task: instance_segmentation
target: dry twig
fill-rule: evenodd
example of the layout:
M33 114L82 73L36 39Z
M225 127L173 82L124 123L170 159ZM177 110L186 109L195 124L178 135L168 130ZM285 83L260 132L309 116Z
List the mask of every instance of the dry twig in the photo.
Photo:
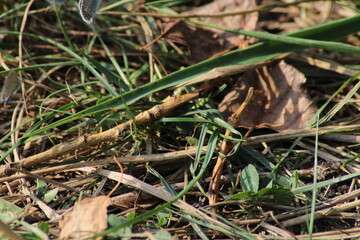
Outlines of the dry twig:
M217 161L212 173L212 179L209 186L209 204L211 205L216 203L218 199L218 194L220 182L220 178L222 174L222 170L226 159L227 158L220 155L219 155L217 159ZM245 100L241 105L237 111L231 116L231 125L234 126L237 124L241 116L241 115L250 102L252 98L254 93L254 89L250 88L247 95ZM231 151L232 145L227 139L223 139L223 140L220 151L223 155L227 155ZM227 128L225 135L226 136L231 136L231 132ZM211 208L211 211L215 213L217 212L217 207L215 206Z

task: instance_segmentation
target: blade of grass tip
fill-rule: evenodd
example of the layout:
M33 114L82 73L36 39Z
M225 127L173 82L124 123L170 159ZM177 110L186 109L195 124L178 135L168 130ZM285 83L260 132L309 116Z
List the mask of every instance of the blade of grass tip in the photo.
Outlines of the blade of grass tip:
M200 163L200 158L202 154L202 149L204 145L206 135L208 128L208 126L207 125L203 125L201 130L198 143L198 147L196 153L194 162L189 166L194 178L196 175L196 173L195 172L198 167Z
M73 51L75 51L75 48L68 35L62 20L59 13L55 0L51 1L53 2L53 7L58 20L59 21L61 30L68 45L71 49Z
M360 153L357 154L343 162L343 165L342 163L341 168L344 172L349 173L346 169L347 168L345 168L347 164L359 158L360 157Z
M318 141L319 131L318 133L319 127L319 115L317 115L316 133L315 138L315 143L314 158L314 162L313 173L314 171L313 180L312 198L311 207L310 222L308 228L310 239L312 239L312 234L314 229L315 215L316 208L317 192L317 179L318 173L317 175L318 163Z
M138 223L154 215L160 211L168 207L169 207L175 202L181 198L195 185L195 183L199 181L202 176L205 172L207 167L211 160L213 154L214 154L217 142L217 132L214 133L214 134L210 136L210 138L208 142L208 148L206 152L204 161L199 173L195 178L191 180L189 184L178 194L170 201L156 208L146 212L146 213L140 215L132 220L118 226L109 229L95 236L104 236L110 233L115 232L122 228Z
M215 114L213 115L217 114L218 116L222 116L218 110L216 109L201 109L203 110L199 110L189 111L188 112L181 114L184 116L194 115L198 114L202 116L208 116L210 114Z
M242 134L237 130L230 124L225 121L222 119L218 117L215 117L213 120L215 123L222 127L239 136L241 137L239 138L242 138Z
M149 70L150 66L148 62L147 62L141 66L141 67L130 74L129 79L133 85L136 85L136 80L138 79Z
M183 117L165 117L163 118L158 120L157 122L170 123L182 123L186 122L195 123L207 123L211 124L212 122L206 119L201 119L193 118L187 117L189 118Z

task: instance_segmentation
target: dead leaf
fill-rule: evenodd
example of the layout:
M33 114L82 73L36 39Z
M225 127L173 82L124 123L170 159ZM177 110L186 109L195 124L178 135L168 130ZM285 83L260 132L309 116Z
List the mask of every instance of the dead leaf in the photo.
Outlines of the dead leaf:
M208 14L221 13L238 12L253 9L257 7L255 0L217 0L208 4L194 9L186 13L197 14ZM255 29L258 19L258 12L253 12L253 13L238 15L223 17L203 17L196 19L204 22L217 25L234 29L241 29L250 31ZM234 46L238 46L243 40L243 36L240 35L219 30L211 29L211 31L215 33L214 37L218 39L225 49Z
M63 216L59 223L59 226L61 230L59 239L87 239L92 236L101 232L106 229L107 225L107 208L111 203L110 198L105 196L100 196L93 198L86 198L80 201L80 203L77 202L72 210ZM100 237L95 239L102 239Z
M257 128L270 128L278 132L303 129L314 115L317 109L312 102L303 91L301 87L306 81L305 76L295 68L282 61L280 63L249 72L243 75L232 91L227 94L219 106L219 110L227 117L234 113L244 100L247 90L251 87L261 93L253 99L253 100L245 110L242 116L246 116L241 119L236 127Z
M190 62L193 63L204 60L212 56L235 47L247 46L248 42L244 40L244 36L237 34L222 31L194 25L186 22L181 22L175 26L165 36L166 39L182 44L184 44L188 47L191 54ZM223 13L248 10L256 7L255 0L217 0L209 4L199 7L187 12L182 12L185 14L206 14ZM197 18L197 20L231 28L236 29L255 30L258 18L258 12L248 14L223 17L204 18L206 17ZM163 19L163 32L171 24L175 21Z

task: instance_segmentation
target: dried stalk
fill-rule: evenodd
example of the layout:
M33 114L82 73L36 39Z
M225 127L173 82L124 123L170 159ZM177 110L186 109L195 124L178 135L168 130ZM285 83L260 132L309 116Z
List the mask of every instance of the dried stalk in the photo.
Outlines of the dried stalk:
M216 203L218 199L218 194L220 182L220 178L222 174L222 170L226 159L227 158L220 155L219 155L217 159L217 161L212 173L212 179L209 186L209 204L212 205ZM230 123L232 126L236 126L238 123L240 119L241 115L246 108L250 102L254 94L254 89L251 87L249 90L245 100L241 105L237 111L231 116ZM231 150L233 146L228 139L223 139L223 140L220 151L223 155L227 155ZM218 208L214 205L211 209L212 212L216 213ZM231 131L227 129L225 135L226 136L230 136L232 135Z

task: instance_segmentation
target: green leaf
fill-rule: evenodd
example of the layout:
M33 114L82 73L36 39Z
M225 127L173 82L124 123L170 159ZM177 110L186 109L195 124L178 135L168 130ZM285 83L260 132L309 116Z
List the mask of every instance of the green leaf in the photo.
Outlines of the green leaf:
M271 187L273 188L264 188L260 190L256 193L256 197L260 198L261 197L265 195L277 195L283 193L290 193L289 189L287 189L282 187L276 186Z
M170 212L165 209L163 210L161 210L157 215L158 223L158 227L161 227L168 223L169 218L172 216L171 212Z
M47 234L49 233L49 226L47 222L41 221L38 223L38 228L39 228L44 232Z
M128 222L129 219L124 218L126 217L121 216L117 216L113 214L110 214L108 217L108 223L110 228L120 226ZM130 237L123 237L120 239L124 240L131 239L130 234L131 236L132 230L132 225L128 226L126 226L117 230L118 231L113 232L114 235L113 236L109 236L106 238L113 239L119 239L118 237L122 235L127 235ZM130 219L131 221L134 216L135 215L131 215Z
M299 174L297 170L295 170L290 179L290 188L292 189L296 189L298 187L299 183Z
M20 217L24 214L24 211L22 209L15 205L5 200L1 199L0 200L0 220L6 222L6 221L10 221Z
M290 184L291 186L290 179L288 176L280 175L280 174L276 176L274 183L278 186L280 186L285 189L290 189Z
M44 199L43 198L46 193L48 189L48 187L46 183L47 182L45 182L41 180L37 179L36 182L36 187L37 189L36 194L40 199Z
M259 188L259 176L256 169L254 165L250 164L248 166L244 168L241 174L240 179L242 188L244 192L257 192Z
M44 196L43 200L47 203L51 202L56 196L58 192L58 188L54 188L56 189L53 189L44 194Z
M170 240L174 239L169 232L168 232L164 230L160 231L158 231L155 235L156 240Z
M254 193L252 192L242 192L229 196L225 197L225 200L233 200L244 199L251 198L252 197Z

